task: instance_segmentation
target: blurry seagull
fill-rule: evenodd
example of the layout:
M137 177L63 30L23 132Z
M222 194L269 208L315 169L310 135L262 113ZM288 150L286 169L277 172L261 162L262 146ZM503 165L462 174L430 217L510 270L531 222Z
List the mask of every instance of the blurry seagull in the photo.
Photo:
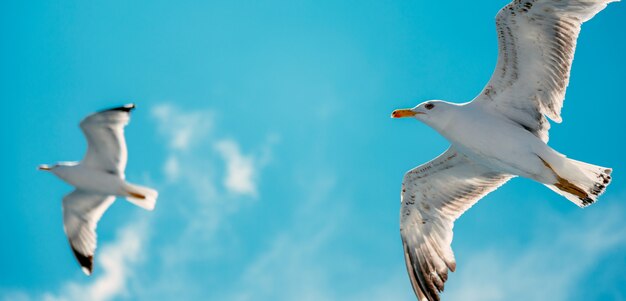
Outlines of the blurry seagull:
M95 231L97 223L103 214L114 201L116 196L124 197L134 204L148 210L153 210L158 194L154 189L131 184L125 181L124 171L127 163L127 151L124 133L124 129L130 118L130 111L135 108L134 104L127 105L95 113L85 118L79 125L87 138L88 146L87 153L81 162L64 162L51 165L40 165L39 169L51 172L66 182L75 187L75 190L63 198L63 214L64 228L74 254L85 273L91 275L93 268L93 258L96 247L96 235Z
M456 265L451 247L453 222L481 198L517 175L540 182L582 208L594 203L610 182L611 169L585 163L567 158L547 145L550 124L545 116L558 123L562 122L560 114L581 23L590 19L614 0L516 0L504 7L497 15L496 20L499 48L499 55L495 72L481 94L469 103L455 104L442 101L427 101L411 109L396 110L391 114L393 118L412 117L426 123L450 141L451 145L443 154L429 162L413 169L404 176L401 197L401 233L408 272L414 290L419 300L439 300L449 270L454 272Z

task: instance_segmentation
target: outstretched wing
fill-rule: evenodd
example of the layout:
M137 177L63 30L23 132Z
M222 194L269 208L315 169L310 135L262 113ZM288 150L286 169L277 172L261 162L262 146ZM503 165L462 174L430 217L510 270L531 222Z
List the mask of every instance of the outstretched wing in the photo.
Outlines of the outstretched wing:
M529 130L544 141L548 141L548 132L550 125L544 115L557 122L562 122L560 114L566 89L569 82L570 70L574 55L577 39L582 23L590 19L610 3L619 0L515 0L506 6L497 14L496 21L499 49L497 66L489 82L477 100L480 104L488 106Z
M96 194L79 190L75 190L63 198L63 211L64 229L76 258L86 274L90 275L93 269L93 258L97 243L96 229L97 223L103 214L114 201L116 197Z
M88 143L88 147L86 155L81 163L92 168L102 170L123 177L127 161L127 151L124 133L124 127L128 124L130 117L130 112L135 108L135 104L129 104L124 106L111 109L92 114L81 121L80 126L86 136Z
M512 176L495 172L473 162L469 158L450 147L447 151L433 160L415 168L407 173L404 178L401 199L401 207L400 226L405 255L405 261L413 288L419 300L439 301L439 294L444 288L444 284L447 279L448 270L454 271L456 266L454 256L451 247L453 222L468 209L484 196L509 180Z

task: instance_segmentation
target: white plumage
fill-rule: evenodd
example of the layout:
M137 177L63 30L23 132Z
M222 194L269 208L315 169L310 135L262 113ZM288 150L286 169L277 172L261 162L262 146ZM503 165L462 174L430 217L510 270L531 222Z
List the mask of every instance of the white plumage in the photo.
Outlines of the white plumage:
M38 169L49 171L76 188L75 190L63 198L63 214L64 228L74 254L85 273L91 275L93 268L93 258L97 243L95 230L98 222L103 214L114 201L116 196L126 197L131 202L147 210L153 210L158 194L154 189L131 184L124 181L124 172L127 161L127 152L124 134L124 129L130 118L130 111L136 107L132 104L99 112L86 117L80 124L88 142L88 150L82 162L70 162L58 163L52 166L42 165Z
M547 145L549 124L547 117L556 122L561 122L560 114L579 32L582 23L590 19L614 0L516 0L504 7L496 17L499 48L498 62L494 74L482 93L472 101L464 104L454 104L441 101L427 101L412 109L396 110L391 116L395 118L414 117L435 129L451 142L452 146L439 157L408 172L404 177L401 198L401 231L407 267L413 288L419 300L439 300L449 271L455 271L456 265L451 247L453 222L481 198L516 176L522 176L540 182L582 208L592 204L610 183L611 169L585 163L567 158Z

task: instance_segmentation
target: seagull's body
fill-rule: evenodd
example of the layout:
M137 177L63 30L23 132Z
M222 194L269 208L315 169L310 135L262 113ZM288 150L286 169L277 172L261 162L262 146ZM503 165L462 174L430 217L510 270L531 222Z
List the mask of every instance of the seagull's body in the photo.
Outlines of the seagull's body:
M127 161L127 153L124 135L124 128L129 121L130 111L135 108L133 104L103 111L90 115L83 120L80 125L88 141L88 149L84 159L79 162L61 162L52 166L42 165L38 168L51 172L69 184L75 187L74 191L64 197L63 202L63 211L64 229L68 237L72 250L83 270L87 275L91 275L93 268L93 258L96 247L96 235L95 231L97 223L103 214L114 201L116 196L125 197L133 203L145 209L150 210L154 208L158 194L154 189L131 184L125 181L124 171Z
M595 202L611 181L611 169L570 159L548 146L549 119L561 123L560 115L578 35L582 24L615 0L515 0L500 11L496 19L499 47L498 65L491 79L481 94L469 103L455 104L437 100L424 102L414 108L393 111L392 118L412 117L425 123L437 131L451 143L450 148L437 158L413 169L405 175L402 188L400 226L407 268L413 288L419 300L435 301L440 299L449 270L454 272L456 264L451 247L453 222L485 195L501 186L513 177L520 176L538 181L582 208Z
M440 108L445 106L445 117L438 116L437 121L429 124L448 140L456 150L476 162L504 173L530 178L542 183L550 183L554 178L551 171L539 158L547 158L551 161L558 160L558 153L537 137L520 126L501 116L489 112L472 102L459 105L439 101L436 106Z
M104 171L87 167L79 163L60 163L54 170L54 174L69 184L81 190L88 191L99 194L110 195L123 196L125 192L124 187L125 182L121 177Z

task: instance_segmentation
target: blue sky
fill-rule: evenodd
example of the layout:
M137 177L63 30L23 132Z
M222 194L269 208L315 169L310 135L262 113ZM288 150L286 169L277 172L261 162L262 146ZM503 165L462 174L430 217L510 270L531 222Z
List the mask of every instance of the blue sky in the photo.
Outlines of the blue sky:
M442 153L449 144L432 129L415 121L389 119L391 111L434 98L463 103L473 98L489 79L497 58L494 15L508 1L380 1L273 0L267 1L67 1L62 4L48 1L4 1L0 13L0 96L2 100L2 193L0 229L0 300L414 300L404 265L398 227L400 182L405 171ZM626 43L624 39L626 11L620 3L611 5L583 27L563 111L564 123L552 127L550 145L572 158L614 168L614 182L599 202L583 211L541 185L524 179L515 179L477 204L456 223L453 247L459 267L446 284L445 300L626 300L626 189L624 152ZM62 229L61 198L72 189L52 176L36 171L37 164L81 159L86 144L77 124L89 112L133 101L138 107L127 130L129 153L128 180L157 188L161 192L155 212L146 212L120 199L104 216L98 227L99 243L93 277L84 277L73 257Z

